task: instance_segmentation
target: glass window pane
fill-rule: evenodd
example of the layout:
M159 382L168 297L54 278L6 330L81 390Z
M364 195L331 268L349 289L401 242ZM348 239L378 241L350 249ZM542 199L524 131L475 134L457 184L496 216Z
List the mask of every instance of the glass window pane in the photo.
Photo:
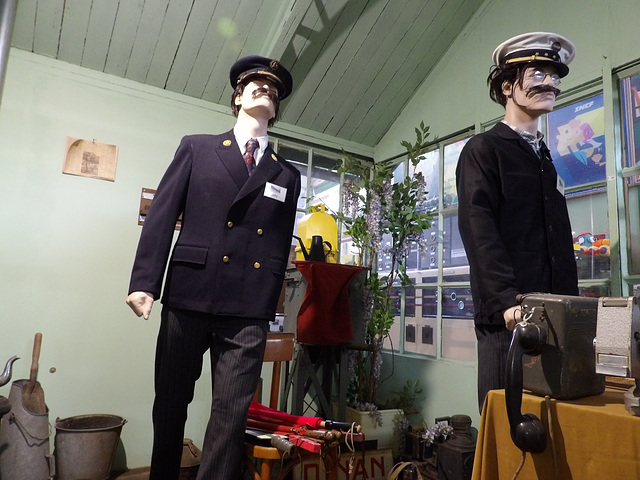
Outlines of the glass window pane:
M640 273L640 189L637 184L627 188L627 194L625 199L627 231L627 238L629 261L629 273L634 274Z
M460 287L450 288L440 288L442 301L439 300L438 289L434 288L426 288L422 290L422 317L436 320L439 303L441 308L442 324L442 358L468 361L475 361L476 355L476 342L473 318L474 310L470 287Z
M633 167L639 164L640 160L640 73L621 80L621 84L622 96L621 94L624 137L625 155L627 167Z
M586 195L575 195L567 198L567 204L572 227L579 279L610 279L609 226L607 212L607 201L606 190L603 188L596 192Z
M361 253L357 247L353 244L352 237L344 233L345 228L343 224L340 240L339 263L343 264L360 265L369 260L360 258ZM346 205L342 203L343 214L349 218L358 212L351 211L355 208L353 205ZM344 176L344 181L349 181L354 185L360 181L359 177L345 173ZM366 193L361 190L358 192L366 197Z
M416 170L424 176L426 184L426 204L427 212L435 212L438 208L439 184L439 150L433 150L422 155Z
M443 318L442 325L442 358L467 361L472 362L476 360L476 338L474 325L473 321L463 319L449 318Z
M439 221L437 216L431 220L431 224L430 228L422 232L422 243L423 247L419 254L418 268L425 275L429 276L431 279L426 281L429 283L437 281L437 274L436 270L438 266L438 242L439 236L438 225ZM433 270L432 275L428 275L425 271L428 270ZM425 283L425 279L421 281Z
M579 295L587 297L606 297L611 296L611 289L610 285L597 285L599 286L579 287Z
M548 114L547 118L548 136L548 145L557 171L564 181L567 188L578 185L605 180L606 174L605 169L606 165L605 146L603 94L580 101L554 111Z
M353 244L351 236L343 234L340 239L339 263L347 265L360 265L362 261L360 259L360 252Z
M294 227L294 235L299 236L298 231L298 225L300 221L305 214L306 213L298 211L296 214L296 219ZM298 246L298 241L292 237L292 244Z
M380 274L385 274L390 272L392 268L392 256L389 252L392 245L392 236L388 233L382 234L381 247L378 254L377 263L377 269ZM393 175L392 182L393 184L402 182L405 176L405 162L401 162L393 169L392 174ZM417 262L417 246L413 246L413 250L408 255L408 257L416 257L410 262L414 269ZM412 246L409 247L411 250Z
M458 159L462 149L470 137L444 146L443 171L443 204L444 208L449 208L456 207L458 203L456 181L455 173Z
M380 274L386 274L390 272L392 268L392 256L389 252L391 245L391 241L392 239L391 234L384 234L382 237L380 250L378 254L377 263L377 269Z
M418 268L420 253L419 246L417 242L410 242L408 246L409 250L406 257L405 266L407 271L416 271Z
M298 200L297 209L303 209L306 207L307 189L307 177L308 153L308 149L288 145L284 142L280 142L278 150L278 154L280 155L290 162L301 174L301 192Z
M640 73L621 80L622 124L624 135L624 159L627 167L637 167L640 163ZM640 175L634 175L627 178L625 192L625 204L627 235L627 248L629 273L634 274L640 273L640 198L638 187L640 183Z
M392 183L397 183L402 182L405 176L405 162L400 162L393 170L393 178Z
M437 354L437 323L436 319L422 318L418 318L416 321L416 327L418 334L417 353L418 353L435 357Z
M389 332L389 336L384 339L383 348L390 350L400 350L401 347L400 342L400 333L402 328L406 328L406 319L403 325L401 318L401 312L402 292L399 286L394 286L391 291L392 307L393 313L395 316L395 320ZM406 344L406 330L405 331L405 346Z
M474 314L474 310L471 291L469 287L447 287L442 289L442 318L457 318L469 320L473 320Z
M323 155L314 151L312 156L311 191L309 196L311 206L321 203L327 206L328 213L333 213L338 212L340 200L340 176L336 171L338 167L339 159Z
M419 293L421 298L421 316L425 318L436 318L438 313L438 306L439 300L438 289L435 287L431 288L425 288L419 289ZM425 283L425 277L422 278L423 283ZM426 278L427 282L433 279Z
M469 272L468 261L458 228L458 214L448 215L443 216L444 226L442 233L443 241L443 279L446 281L470 281Z
M437 355L438 327L438 321L435 314L431 315L435 301L435 295L429 294L435 290L427 290L426 295L424 289L416 289L416 302L419 306L415 317L408 319L414 325L415 331L415 352L421 354L435 357ZM425 308L425 298L428 303Z

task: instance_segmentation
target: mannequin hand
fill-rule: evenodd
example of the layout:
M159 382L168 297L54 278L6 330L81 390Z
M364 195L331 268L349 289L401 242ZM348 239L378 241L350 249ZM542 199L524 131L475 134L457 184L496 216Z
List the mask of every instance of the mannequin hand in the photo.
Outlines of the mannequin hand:
M143 316L146 321L148 319L151 311L154 300L153 296L150 293L137 291L138 292L133 292L127 297L126 302L138 317Z
M513 331L517 323L519 323L522 319L522 310L520 305L515 305L503 311L503 315L505 322L506 327L509 331Z

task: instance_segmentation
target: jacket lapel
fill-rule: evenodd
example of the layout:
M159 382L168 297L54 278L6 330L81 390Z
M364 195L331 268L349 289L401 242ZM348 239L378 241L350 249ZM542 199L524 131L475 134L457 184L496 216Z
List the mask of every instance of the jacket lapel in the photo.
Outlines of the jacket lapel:
M276 177L282 171L282 167L271 147L268 147L251 175L242 186L235 201L237 201L248 195L255 190L263 187L265 183Z
M234 136L233 131L231 130L221 135L218 143L216 147L216 151L222 163L229 173L238 189L240 191L248 179L247 169Z
M498 122L493 128L497 134L503 138L508 140L517 142L520 147L527 155L530 159L535 161L536 163L540 163L540 158L529 144L516 132L510 127L502 122Z

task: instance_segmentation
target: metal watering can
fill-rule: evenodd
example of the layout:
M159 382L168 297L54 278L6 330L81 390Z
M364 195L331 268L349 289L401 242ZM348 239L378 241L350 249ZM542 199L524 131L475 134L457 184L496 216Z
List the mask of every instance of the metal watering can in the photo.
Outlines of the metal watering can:
M5 480L50 480L54 478L55 466L55 461L50 449L50 430L48 410L44 400L42 389L36 380L38 365L39 348L38 333L34 345L30 378L13 381L8 399L10 411L3 416L0 425L0 479ZM9 382L11 375L11 365L18 357L13 357L8 361L4 372L0 377L2 384Z
M305 260L311 261L315 261L326 262L326 258L328 253L332 251L332 245L327 241L323 241L322 236L318 235L312 236L311 244L308 252L301 237L293 235L293 237L297 239L299 244ZM327 254L325 252L325 245L329 246Z
M0 386L4 386L6 384L11 380L12 372L12 367L14 362L20 358L17 356L13 356L7 361L3 372L0 376ZM8 400L4 397L0 396L0 419L11 410L11 406Z
M6 384L11 380L12 372L12 367L14 362L20 358L17 356L13 356L7 361L3 372L1 376L0 374L0 386L4 386Z

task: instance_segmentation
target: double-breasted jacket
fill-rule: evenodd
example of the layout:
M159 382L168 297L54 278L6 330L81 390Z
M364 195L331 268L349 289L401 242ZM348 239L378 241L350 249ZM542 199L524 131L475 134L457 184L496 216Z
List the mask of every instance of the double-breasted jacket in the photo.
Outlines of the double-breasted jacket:
M290 164L268 147L250 177L233 134L233 130L220 135L192 135L184 137L159 185L145 220L134 262L129 291L146 291L159 298L166 271L162 302L164 306L214 314L273 320L289 255L300 187L300 173ZM175 223L182 214L181 228L172 251Z
M461 153L456 172L459 212L459 229L469 262L471 287L474 303L476 324L489 324L504 325L502 311L516 304L516 294L538 292L577 295L577 271L573 247L573 237L562 184L553 165L548 148L542 143L540 157L523 138L501 121L490 130L470 138Z

